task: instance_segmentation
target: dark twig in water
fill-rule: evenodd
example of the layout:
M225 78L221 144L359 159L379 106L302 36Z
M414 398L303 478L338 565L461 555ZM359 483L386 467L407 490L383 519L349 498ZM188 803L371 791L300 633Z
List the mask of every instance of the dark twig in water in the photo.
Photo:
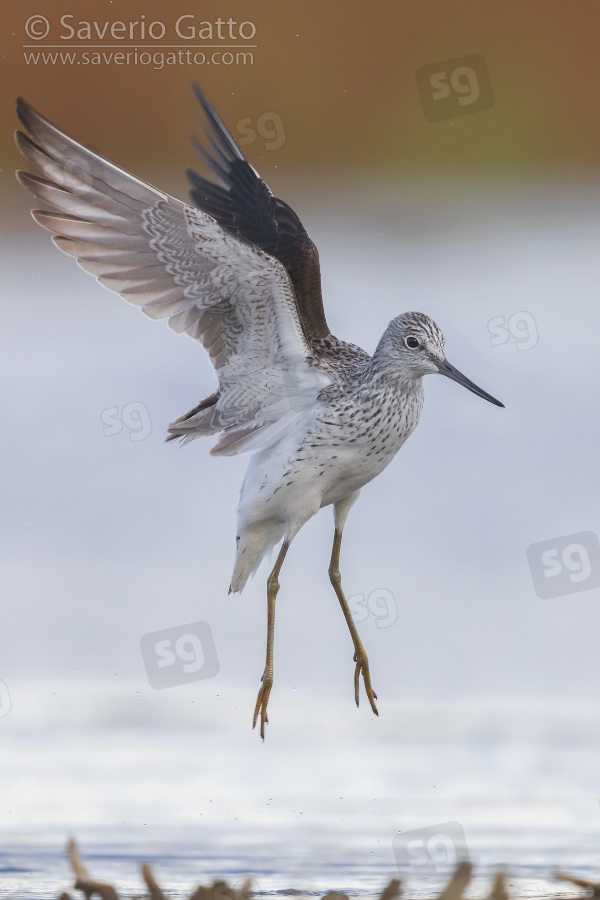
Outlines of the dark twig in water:
M438 900L462 900L465 891L468 886L471 879L472 865L467 861L461 861L458 865L448 884L439 896Z
M112 885L94 880L88 872L83 862L75 840L70 839L67 852L76 879L74 887L85 894L87 899L97 895L103 900L119 900L117 892ZM189 900L252 900L254 893L251 880L247 878L239 888L232 887L224 880L216 880L208 885L198 885L189 895ZM464 900L464 894L471 880L472 872L471 862L462 861L457 866L451 878L436 900ZM584 889L591 900L600 900L600 883L558 872L554 875L558 881L568 882ZM156 880L149 864L145 862L141 867L142 875L147 888L146 900L166 900L166 896ZM506 882L506 874L501 871L496 874L489 896L489 900L510 900ZM398 900L402 891L402 882L396 878L391 880L381 892L379 900ZM329 891L320 900L349 900L348 894L338 891ZM304 891L295 889L282 890L280 894L303 895ZM71 900L70 895L63 891L58 900Z
M506 884L506 876L504 872L498 872L495 877L494 883L490 895L490 900L509 900L509 896Z
M398 879L392 879L382 892L379 900L397 900L401 893L402 887L401 881Z
M142 875L148 889L151 900L165 900L165 897L160 887L154 877L151 867L148 863L144 863L141 867Z
M76 879L74 888L83 892L88 900L95 894L99 895L102 900L118 900L118 896L116 891L111 885L91 879L81 859L77 845L74 839L70 839L68 846L67 851Z
M583 888L588 891L588 896L592 898L600 898L600 883L591 881L586 879L580 878L563 873L557 872L555 876L557 880L571 883L575 885Z

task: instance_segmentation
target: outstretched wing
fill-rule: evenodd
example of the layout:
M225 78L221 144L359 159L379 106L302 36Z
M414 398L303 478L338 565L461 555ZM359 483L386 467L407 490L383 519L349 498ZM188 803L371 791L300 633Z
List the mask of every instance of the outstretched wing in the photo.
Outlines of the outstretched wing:
M190 169L187 173L192 186L190 196L196 206L214 218L229 231L246 239L278 259L285 267L292 281L305 334L308 339L328 337L330 333L323 307L318 251L295 212L284 202L274 197L267 185L244 157L214 110L196 84L194 90L204 112L209 128L205 135L211 151L194 141L197 150L211 171L222 183L216 184L201 177Z
M284 266L266 252L224 229L209 215L179 201L132 176L69 138L20 99L17 113L29 136L17 131L16 142L23 155L42 172L43 178L24 172L16 173L22 185L60 212L33 210L34 220L54 234L53 242L108 288L117 292L152 318L168 317L169 324L177 333L186 332L205 346L219 378L218 398L198 412L202 422L194 422L193 416L178 427L177 436L223 433L212 453L232 454L267 446L314 402L321 388L331 382L316 366L300 322L292 286Z

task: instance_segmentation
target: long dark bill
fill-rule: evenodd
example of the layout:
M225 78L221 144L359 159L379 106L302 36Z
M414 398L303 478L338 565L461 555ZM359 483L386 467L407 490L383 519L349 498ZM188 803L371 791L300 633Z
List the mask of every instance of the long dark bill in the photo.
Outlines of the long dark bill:
M445 359L443 362L438 364L438 369L439 373L447 377L468 389L478 396L497 406L504 408L504 404L496 399L479 387L454 367Z

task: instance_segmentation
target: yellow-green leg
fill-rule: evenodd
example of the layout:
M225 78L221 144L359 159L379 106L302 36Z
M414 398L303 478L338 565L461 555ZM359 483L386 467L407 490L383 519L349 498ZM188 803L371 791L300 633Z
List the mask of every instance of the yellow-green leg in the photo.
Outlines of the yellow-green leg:
M260 733L263 741L265 725L268 721L267 712L267 706L273 682L273 653L275 610L276 597L280 587L278 577L290 543L284 541L280 550L274 567L270 574L267 583L268 618L266 664L262 679L262 683L258 695L253 718L253 729L256 725L259 713L261 722Z
M349 510L358 497L359 491L334 505L335 529L329 572L330 579L339 601L353 641L355 651L353 659L356 664L354 678L355 697L356 705L359 706L359 681L361 673L363 678L366 692L373 712L378 716L378 712L375 702L377 695L371 686L368 658L359 636L344 594L341 583L341 575L339 567L340 553L343 529Z

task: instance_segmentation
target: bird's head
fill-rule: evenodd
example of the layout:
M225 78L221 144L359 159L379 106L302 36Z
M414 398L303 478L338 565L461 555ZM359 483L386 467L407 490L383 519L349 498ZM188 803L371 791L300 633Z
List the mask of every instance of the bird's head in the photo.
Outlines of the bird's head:
M446 360L444 336L435 322L424 314L416 312L408 312L397 317L391 321L381 341L387 357L392 359L395 368L412 378L419 378L427 374L442 374L462 385L477 395L502 408L502 403L494 398L471 381Z

